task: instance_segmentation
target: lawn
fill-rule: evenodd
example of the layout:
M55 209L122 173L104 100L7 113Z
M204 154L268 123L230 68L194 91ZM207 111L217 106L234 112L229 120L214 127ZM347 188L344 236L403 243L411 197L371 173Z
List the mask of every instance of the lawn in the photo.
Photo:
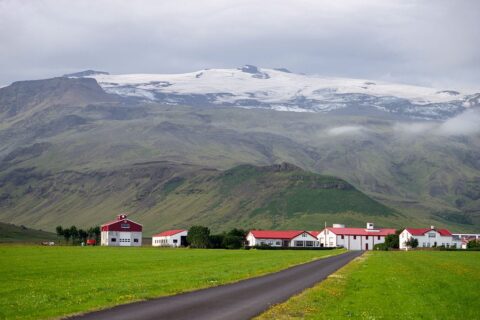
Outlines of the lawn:
M329 277L325 281L282 304L277 305L259 317L260 320L273 319L479 319L480 283L480 252L413 251L415 252L368 252Z
M0 245L0 319L38 319L51 318L111 306L128 302L173 294L235 281L272 272L294 265L343 252L339 250L327 251L307 251L231 250L164 249L145 247L137 248L89 247L51 247L8 245Z

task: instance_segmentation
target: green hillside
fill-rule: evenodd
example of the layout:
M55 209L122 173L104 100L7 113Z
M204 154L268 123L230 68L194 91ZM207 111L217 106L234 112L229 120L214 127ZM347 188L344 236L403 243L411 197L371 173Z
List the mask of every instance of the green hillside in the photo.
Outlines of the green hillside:
M112 211L125 210L160 225L175 226L197 222L208 222L221 227L235 223L248 224L250 220L261 226L306 226L323 224L325 220L361 225L370 217L357 207L354 200L347 197L348 191L343 189L342 200L337 201L331 190L311 190L302 186L289 186L288 191L279 190L261 201L254 194L244 202L239 202L247 190L235 190L239 195L222 193L212 186L224 183L203 180L214 175L214 170L227 170L242 164L265 166L285 162L291 163L307 171L341 178L369 197L399 212L395 219L378 215L377 219L384 225L422 227L432 225L449 228L457 232L477 232L480 225L480 135L448 136L433 134L410 134L405 128L437 124L365 115L312 114L215 107L188 107L164 105L136 100L123 100L105 93L95 82L78 79L57 78L50 80L20 82L0 90L0 220L45 229L61 223L69 223L103 222L98 217L111 218ZM335 134L334 128L355 128L354 134ZM267 194L274 188L260 180L261 194ZM245 208L252 216L236 215L237 208ZM327 213L333 207L342 212L342 221L337 213ZM179 179L170 181L161 193L158 188L178 175ZM221 193L230 199L216 197Z
M0 219L25 223L33 222L45 229L52 230L57 225L75 225L86 227L107 221L120 212L129 212L131 217L144 225L147 235L166 228L188 227L194 224L205 224L218 232L232 227L253 228L287 228L320 229L326 220L330 223L339 221L363 226L366 220L385 225L398 225L404 217L397 212L370 198L345 181L337 178L310 173L290 164L266 166L241 165L225 171L168 162L153 162L118 168L114 170L81 172L68 171L52 174L29 170L17 170L0 180L2 187L0 193L8 195L9 203L2 211Z
M19 226L0 222L0 243L17 243L22 242L31 243L35 243L43 241L54 240L56 239L56 235L54 233L38 230L28 228L24 226Z

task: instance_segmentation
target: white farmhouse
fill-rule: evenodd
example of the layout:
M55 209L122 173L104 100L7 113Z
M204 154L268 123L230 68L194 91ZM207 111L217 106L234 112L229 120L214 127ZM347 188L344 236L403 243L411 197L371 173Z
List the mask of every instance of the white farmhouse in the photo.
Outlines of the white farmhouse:
M307 231L297 230L280 231L276 230L251 230L248 234L246 238L249 246L257 246L266 245L274 247L319 247L319 243L316 237Z
M453 238L452 234L449 230L445 229L436 229L433 225L429 228L407 228L403 230L399 237L400 245L400 249L407 249L408 247L406 244L407 241L412 238L418 240L418 247L426 248L433 247L441 246L450 247L455 247L460 248L461 242Z
M187 246L187 239L188 231L183 229L178 229L174 230L168 230L152 236L152 246L170 247L174 247Z
M373 250L374 245L385 242L385 237L391 234L395 234L396 229L375 228L373 223L367 223L366 228L348 228L341 224L335 224L331 227L327 227L318 233L318 239L321 247L343 247L349 250Z
M127 214L119 214L116 220L106 223L101 226L101 246L142 246L142 225L135 222L127 218Z

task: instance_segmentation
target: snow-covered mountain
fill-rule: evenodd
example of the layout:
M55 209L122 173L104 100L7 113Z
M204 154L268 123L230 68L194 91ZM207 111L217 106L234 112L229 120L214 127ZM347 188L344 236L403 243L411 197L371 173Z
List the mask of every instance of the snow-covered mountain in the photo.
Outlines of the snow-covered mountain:
M127 97L133 97L170 104L235 106L246 108L264 108L282 111L317 112L379 111L420 119L444 119L455 115L470 107L474 107L480 104L480 94L437 89L433 88L358 79L325 77L292 73L285 69L264 69L249 65L236 69L208 69L184 74L137 74L111 75L105 72L97 72L90 70L64 76L94 78L105 91Z

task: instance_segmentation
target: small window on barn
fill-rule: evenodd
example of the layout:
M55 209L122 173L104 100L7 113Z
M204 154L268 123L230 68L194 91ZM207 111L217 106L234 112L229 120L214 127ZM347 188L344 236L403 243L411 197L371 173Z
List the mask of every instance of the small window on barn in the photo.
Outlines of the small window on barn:
M116 242L116 238L111 238L111 242Z
M377 237L379 241L381 238L380 236Z
M130 228L130 224L126 223L122 223L121 226L121 228L125 229L129 229Z
M307 247L313 247L314 243L313 241L307 241L305 242L306 246Z
M344 239L344 235L341 235L341 239L343 240Z
M356 238L355 234L353 237L354 241Z
M296 247L303 247L304 244L303 241L295 241L294 244Z
M136 243L138 243L138 239L135 238L134 241Z
M179 240L175 239L174 238L173 243L177 243L178 241Z
M369 238L369 236L366 236L366 240L370 239Z

